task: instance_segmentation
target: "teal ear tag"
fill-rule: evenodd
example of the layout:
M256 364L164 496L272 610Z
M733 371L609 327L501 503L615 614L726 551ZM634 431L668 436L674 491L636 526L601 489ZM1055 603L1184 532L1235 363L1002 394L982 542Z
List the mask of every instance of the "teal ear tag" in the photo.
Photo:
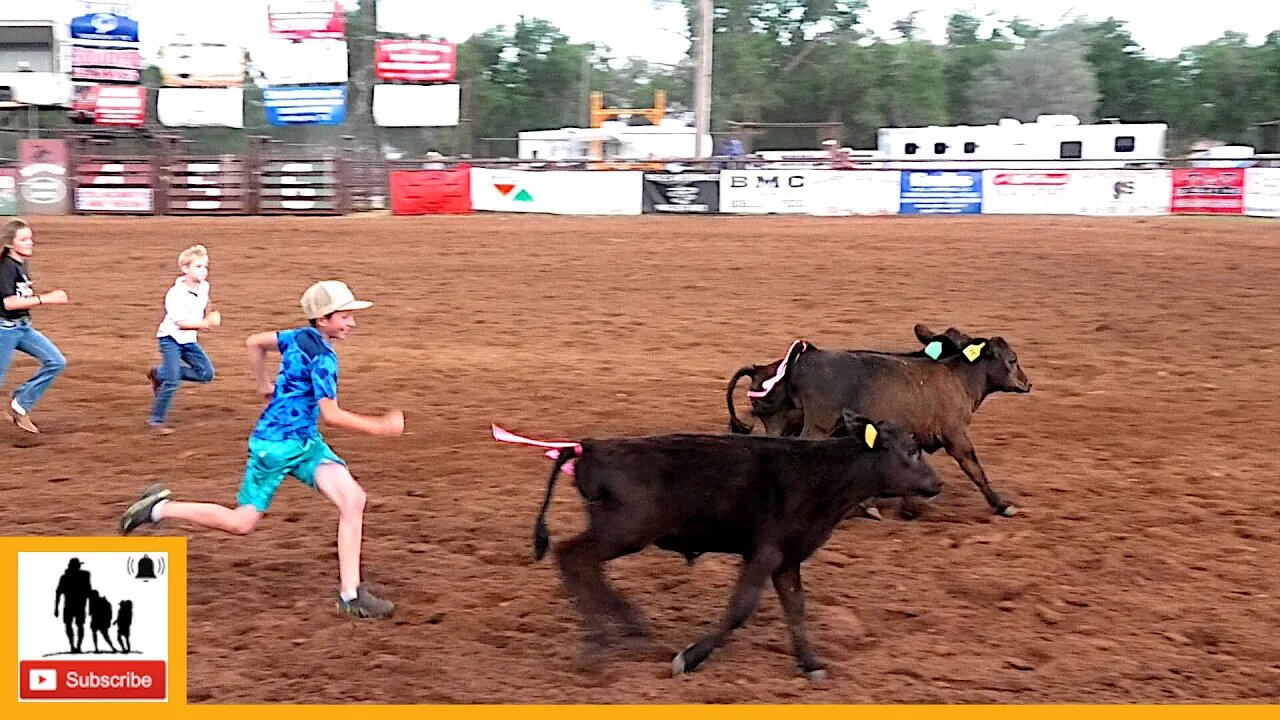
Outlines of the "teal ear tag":
M942 346L940 342L935 340L927 344L924 351L926 355L931 359L936 360L940 357L942 350Z

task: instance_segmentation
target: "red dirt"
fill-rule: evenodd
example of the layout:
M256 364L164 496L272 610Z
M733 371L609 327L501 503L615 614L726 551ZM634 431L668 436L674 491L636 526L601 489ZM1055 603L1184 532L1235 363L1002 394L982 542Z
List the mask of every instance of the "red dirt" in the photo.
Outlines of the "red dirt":
M190 539L190 698L192 702L877 702L1275 702L1280 700L1280 491L1276 487L1280 400L1268 382L1279 374L1280 224L1242 219L928 218L575 218L476 216L459 218L227 219L35 219L37 286L67 288L75 305L38 310L38 325L61 346L71 364L37 410L39 441L0 426L6 535L111 534L124 505L150 481L165 480L182 498L233 501L257 404L244 367L244 336L298 323L298 295L313 280L337 276L377 302L341 349L343 406L370 413L401 406L411 435L377 440L333 430L327 437L368 489L366 571L400 605L394 622L357 623L336 617L335 513L319 496L289 480L259 530L245 539L195 530ZM832 678L814 685L796 676L777 599L768 593L757 616L695 676L668 678L669 657L713 623L725 607L737 562L710 556L688 568L680 557L652 549L612 564L612 578L653 620L656 647L639 655L620 652L598 676L576 668L577 618L559 587L553 562L531 563L531 528L550 465L538 452L489 440L489 422L543 438L724 430L723 389L733 369L777 357L797 335L823 346L914 349L914 322L1007 337L1036 388L1029 396L994 395L976 416L975 443L994 485L1023 511L1013 519L996 518L949 457L933 456L948 489L917 522L850 520L805 567L811 631ZM156 439L143 432L150 393L143 371L157 357L152 336L177 251L194 240L210 246L214 302L225 312L225 327L202 338L220 373L212 386L184 386L172 412L177 434ZM563 540L582 525L580 501L562 484L550 515L553 537ZM22 355L10 370L10 389L33 368Z

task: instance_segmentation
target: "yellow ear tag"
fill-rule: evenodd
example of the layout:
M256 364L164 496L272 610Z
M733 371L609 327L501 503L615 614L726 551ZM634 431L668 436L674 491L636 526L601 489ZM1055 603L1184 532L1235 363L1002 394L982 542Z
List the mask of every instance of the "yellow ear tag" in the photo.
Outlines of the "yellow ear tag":
M878 432L872 424L868 423L865 427L864 434L864 438L868 448L874 448L875 442L878 436Z
M963 351L964 356L971 362L976 361L986 343L982 343L972 344L965 347Z

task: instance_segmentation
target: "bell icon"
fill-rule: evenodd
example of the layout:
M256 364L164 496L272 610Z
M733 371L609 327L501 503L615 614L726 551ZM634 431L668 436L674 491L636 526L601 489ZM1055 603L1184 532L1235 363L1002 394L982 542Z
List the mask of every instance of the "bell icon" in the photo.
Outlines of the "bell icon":
M142 580L147 580L156 579L154 564L153 560L148 556L144 554L142 558L138 561L137 568L136 578Z

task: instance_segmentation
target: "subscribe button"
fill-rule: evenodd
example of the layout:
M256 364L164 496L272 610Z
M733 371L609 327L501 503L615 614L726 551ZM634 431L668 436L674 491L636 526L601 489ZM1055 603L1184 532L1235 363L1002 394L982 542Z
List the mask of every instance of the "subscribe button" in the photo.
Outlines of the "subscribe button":
M166 700L167 694L166 661L133 661L95 660L91 661L21 661L19 671L20 700Z

